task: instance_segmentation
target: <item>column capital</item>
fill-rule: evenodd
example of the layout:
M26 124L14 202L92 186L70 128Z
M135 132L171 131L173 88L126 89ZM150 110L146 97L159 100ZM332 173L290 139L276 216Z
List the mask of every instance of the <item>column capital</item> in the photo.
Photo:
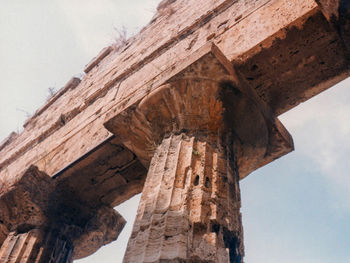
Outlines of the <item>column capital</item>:
M50 195L54 190L54 182L48 175L42 172L35 166L31 166L20 176L19 176L17 181L13 182L9 185L6 181L0 185L0 218L3 224L7 227L10 232L18 229L21 231L26 228L34 228L45 225L48 219L46 215L45 211L49 203Z
M293 150L292 138L283 126L256 94L253 90L249 89L235 72L232 65L214 44L204 46L185 60L180 62L171 69L168 75L161 84L142 99L123 112L112 118L105 123L106 128L115 134L125 146L135 153L143 164L148 167L155 150L164 137L183 132L197 136L201 134L215 138L219 138L225 135L234 136L240 142L239 151L240 155L239 160L240 177L244 178L252 171Z
M32 231L39 231L44 238L36 239L44 241L46 233L56 232L74 246L74 259L83 258L95 252L102 246L116 240L121 231L126 223L123 217L111 207L91 207L75 196L74 192L65 185L60 185L57 181L38 169L36 166L30 166L18 180L10 185L2 184L0 190L0 245L9 238L13 240L25 233L31 236ZM0 249L1 252L8 247Z

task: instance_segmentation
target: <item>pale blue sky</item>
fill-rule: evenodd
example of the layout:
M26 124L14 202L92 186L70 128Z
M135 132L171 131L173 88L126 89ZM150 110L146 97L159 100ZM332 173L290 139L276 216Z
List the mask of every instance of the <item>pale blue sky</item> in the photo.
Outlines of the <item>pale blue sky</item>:
M293 135L296 151L253 173L241 182L243 223L245 235L246 263L350 263L350 257L350 119L350 79L347 80L287 113L279 118ZM2 0L0 12L0 141L14 130L19 130L26 117L26 112L32 113L45 102L49 87L61 88L73 75L81 73L85 64L102 48L112 42L116 34L113 28L125 26L130 33L135 33L150 20L154 13L159 0L135 0L131 1L109 0L30 0ZM76 262L82 263L113 262L121 262L136 210L139 196L116 208L129 222L118 240L88 258Z

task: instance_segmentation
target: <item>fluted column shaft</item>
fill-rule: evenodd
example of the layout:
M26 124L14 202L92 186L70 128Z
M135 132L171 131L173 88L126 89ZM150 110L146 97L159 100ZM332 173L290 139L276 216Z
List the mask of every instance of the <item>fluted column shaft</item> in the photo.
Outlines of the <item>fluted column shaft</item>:
M73 245L66 239L59 235L57 231L46 231L39 229L33 229L27 232L21 233L11 232L6 239L0 249L0 262L3 263L69 263L73 262Z
M133 229L124 260L125 263L148 262L242 262L243 254L243 243L240 204L239 178L232 148L216 142L209 142L209 137L205 136L198 137L181 134L164 138L162 142L157 149L151 162Z

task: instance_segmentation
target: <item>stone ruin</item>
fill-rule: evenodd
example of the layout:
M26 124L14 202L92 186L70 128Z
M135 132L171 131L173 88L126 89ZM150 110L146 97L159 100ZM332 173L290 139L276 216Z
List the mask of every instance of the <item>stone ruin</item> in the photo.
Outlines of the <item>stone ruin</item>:
M349 76L350 70L350 3L346 0L204 0L167 0L161 2L154 18L140 33L117 48L109 47L102 50L85 68L86 75L81 79L73 78L24 124L25 129L20 134L12 133L0 146L0 263L41 262L64 263L88 256L103 246L117 239L126 221L112 208L141 192L141 200L123 262L243 262L244 251L239 181L255 170L293 150L293 140L278 119L279 115L316 95Z

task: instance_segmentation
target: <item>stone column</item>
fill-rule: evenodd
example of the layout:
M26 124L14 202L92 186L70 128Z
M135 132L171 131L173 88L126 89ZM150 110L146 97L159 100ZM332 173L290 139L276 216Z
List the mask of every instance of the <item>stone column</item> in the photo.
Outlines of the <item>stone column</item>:
M11 232L3 244L0 250L0 262L13 263L37 263L69 263L73 261L73 246L71 242L62 236L59 231L51 231L39 229L33 229L23 233Z
M20 178L17 182L10 186L3 185L0 189L0 218L1 226L0 263L69 263L76 259L85 257L93 253L102 246L116 240L126 221L111 207L90 207L77 197L68 186L60 185L46 174L38 170L35 166L31 166ZM4 241L3 236L7 235Z
M242 262L243 254L243 242L240 206L239 177L233 152L220 142L210 142L208 136L191 136L184 133L177 135L173 134L163 139L152 159L132 232L124 260L124 262L183 262L188 259L192 262Z
M291 149L292 144L279 122L270 115L268 110L252 91L246 88L238 80L231 65L214 46L199 51L185 61L173 67L168 80L135 104L106 122L105 126L149 168L132 232L124 259L124 263L160 262L225 262L242 263L244 254L242 225L240 210L240 200L239 179L243 178L251 172Z

